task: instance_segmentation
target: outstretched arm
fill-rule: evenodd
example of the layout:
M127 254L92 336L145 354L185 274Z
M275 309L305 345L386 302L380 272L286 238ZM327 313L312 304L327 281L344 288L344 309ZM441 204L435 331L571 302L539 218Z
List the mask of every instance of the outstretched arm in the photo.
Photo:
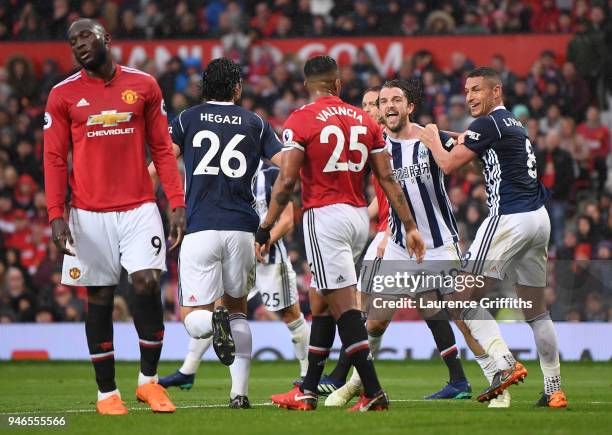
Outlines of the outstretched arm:
M450 151L446 150L441 143L438 129L435 124L428 124L422 131L420 137L421 142L425 144L431 152L437 164L444 173L448 175L459 169L477 157L477 154L464 145L462 139L463 135L459 135L458 142Z

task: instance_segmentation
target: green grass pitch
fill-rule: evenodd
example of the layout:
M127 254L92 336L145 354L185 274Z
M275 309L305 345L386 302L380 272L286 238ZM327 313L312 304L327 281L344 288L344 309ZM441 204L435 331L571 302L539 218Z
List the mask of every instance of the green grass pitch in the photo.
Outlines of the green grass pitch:
M562 367L563 383L571 405L565 410L533 408L541 390L541 375L537 363L528 362L529 375L525 384L511 387L513 401L511 409L489 409L473 400L439 401L423 401L423 396L436 390L445 382L446 370L440 361L402 362L377 362L377 371L392 401L389 412L354 414L341 409L324 408L323 401L315 412L286 411L271 406L268 399L270 394L287 391L297 371L297 362L254 362L251 373L250 399L255 408L248 410L232 410L227 408L230 381L228 369L220 364L207 362L201 365L194 387L191 391L170 390L170 395L179 409L172 415L154 414L134 398L138 368L137 363L117 363L118 385L130 411L130 415L115 417L100 416L94 413L96 394L93 371L88 362L0 362L0 416L6 420L7 413L34 415L55 415L64 412L70 422L65 429L15 429L19 433L51 431L58 433L108 434L128 433L136 435L145 434L260 434L307 435L336 433L349 434L506 434L609 434L612 426L612 363L564 363ZM475 392L481 391L486 385L483 377L475 362L465 362L466 371ZM165 363L160 366L160 374L168 374L178 367L178 363ZM0 431L10 433L5 424Z

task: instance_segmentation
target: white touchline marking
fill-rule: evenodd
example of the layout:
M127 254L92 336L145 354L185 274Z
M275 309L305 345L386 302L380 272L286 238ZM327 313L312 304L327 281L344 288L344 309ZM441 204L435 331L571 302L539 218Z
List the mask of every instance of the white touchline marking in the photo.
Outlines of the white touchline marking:
M46 411L24 411L0 412L0 415L10 415L43 414L56 414L69 413L73 414L84 413L96 413L95 406L91 408L83 409L77 409ZM176 409L192 409L229 408L227 404L194 404L190 405L177 405ZM391 399L390 402L426 402L439 404L441 401L437 400L415 399ZM589 402L584 402L584 404L592 404L611 405L612 401L593 401ZM131 411L150 411L150 408L144 406L142 407L127 407ZM476 402L468 400L449 400L444 403L476 403ZM267 402L263 403L250 404L253 406L273 406L273 402ZM512 403L534 403L530 401L517 401L513 400Z

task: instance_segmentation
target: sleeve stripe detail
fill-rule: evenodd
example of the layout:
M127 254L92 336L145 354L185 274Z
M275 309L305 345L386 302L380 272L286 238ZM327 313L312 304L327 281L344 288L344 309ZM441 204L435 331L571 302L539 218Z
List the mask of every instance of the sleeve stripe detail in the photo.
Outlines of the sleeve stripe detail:
M262 126L262 127L260 135L260 140L262 139L265 126L263 119L257 114L258 113L252 112L260 119Z
M293 141L289 142L285 142L283 145L282 151L288 150L292 148L298 149L302 151L305 151L305 148L297 142Z
M130 73L138 74L146 76L151 77L151 75L142 71L124 66L122 65L121 67L122 71Z
M73 81L78 79L79 77L80 79L80 72L78 72L72 75L60 82L56 84L53 88L56 88Z
M382 147L384 148L379 148L370 150L370 154L378 153L382 152L386 150L386 147Z
M182 124L182 114L186 111L184 110L179 114L178 118L179 122L179 124L184 135L185 131L184 128Z
M491 115L489 115L493 121L495 125L499 135L499 136L501 140L502 136L497 124L493 116Z

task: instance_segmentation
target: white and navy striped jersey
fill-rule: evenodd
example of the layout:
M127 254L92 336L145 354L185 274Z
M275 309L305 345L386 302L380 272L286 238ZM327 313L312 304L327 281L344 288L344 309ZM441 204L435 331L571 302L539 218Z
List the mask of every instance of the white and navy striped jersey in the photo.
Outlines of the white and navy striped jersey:
M437 164L428 148L417 139L399 140L388 137L386 138L388 149L392 156L392 164L395 178L400 183L414 219L428 249L436 248L446 244L458 242L458 233L456 223L444 184L444 174ZM392 233L392 240L397 244L405 248L406 230L397 213L391 208L389 218L389 223ZM440 136L442 143L446 149L452 148L453 140L447 135L441 132Z
M486 190L488 195L487 202L490 212L489 216L493 216L527 212L536 210L543 206L548 194L547 190L537 178L536 159L531 144L524 128L511 112L502 106L497 106L489 115L480 117L473 121L466 132L465 145L478 154L483 164Z
M277 177L279 173L279 168L268 164L262 161L259 165L253 184L253 193L255 200L255 207L260 219L260 223L264 221L268 211L271 198L272 189ZM288 261L288 256L286 248L282 239L270 246L270 250L267 256L268 264L278 264Z

